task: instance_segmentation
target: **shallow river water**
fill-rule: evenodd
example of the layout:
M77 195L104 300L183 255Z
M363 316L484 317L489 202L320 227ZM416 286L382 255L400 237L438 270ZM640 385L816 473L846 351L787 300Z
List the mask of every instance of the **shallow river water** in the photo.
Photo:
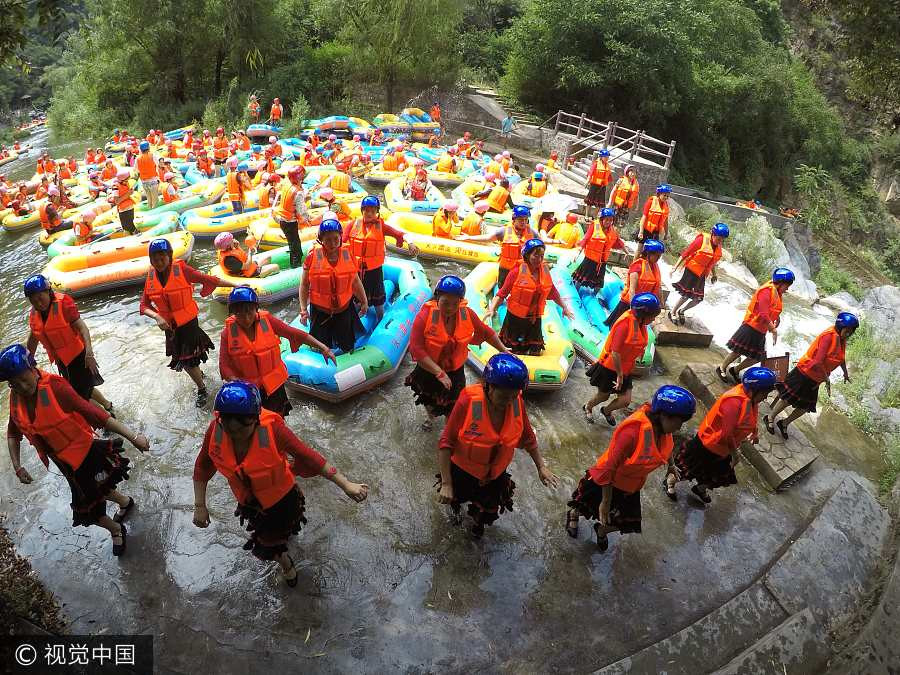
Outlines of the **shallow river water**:
M654 475L644 496L644 534L612 539L608 553L599 554L583 521L577 542L563 532L565 503L580 476L609 442L610 427L585 423L579 407L591 395L580 363L561 392L529 397L528 408L546 460L563 482L558 491L541 487L529 457L519 452L510 470L516 482L515 507L477 542L438 505L433 487L439 431L420 432L421 415L402 379L413 367L409 357L391 383L336 406L293 395L289 425L351 478L371 485L369 500L357 507L325 479L303 480L309 522L290 549L301 573L299 587L289 590L274 571L241 549L246 537L233 515L234 499L223 478L215 477L208 488L212 525L204 531L192 526L192 466L212 409L195 409L191 380L167 368L161 331L138 313L139 287L78 300L105 382L102 389L126 424L150 437L152 448L146 457L130 450L135 466L122 490L137 500L129 525L128 553L121 559L111 558L109 538L98 528L72 530L66 482L55 471L45 472L30 447L23 447L23 463L37 480L24 487L13 477L5 451L0 453L1 507L15 542L65 606L74 632L153 633L159 672L256 672L268 667L293 672L475 672L585 672L614 661L676 631L729 598L758 573L805 514L834 470L823 467L787 498L770 493L746 462L738 466L742 486L717 493L715 509L700 510L683 498L676 505L665 499ZM33 231L0 234L0 331L4 345L25 339L27 303L20 290L24 277L42 269L47 259ZM216 344L225 316L224 305L201 299L199 320ZM658 385L678 377L660 372L637 382L635 400L644 401ZM197 245L191 264L204 271L214 263L211 246ZM212 393L218 389L217 351L203 368ZM297 314L297 300L276 304L272 311L288 322ZM425 262L429 278L465 268ZM14 177L30 177L34 164L6 167ZM0 419L6 420L8 389L2 387ZM82 151L82 144L54 150L55 154Z

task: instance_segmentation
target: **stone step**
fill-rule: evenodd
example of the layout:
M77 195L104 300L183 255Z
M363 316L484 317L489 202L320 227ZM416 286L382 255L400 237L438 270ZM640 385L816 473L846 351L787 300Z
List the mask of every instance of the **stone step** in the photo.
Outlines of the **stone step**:
M664 312L658 320L657 325L654 329L657 344L663 346L669 345L706 348L711 344L713 335L700 320L687 316L685 325L676 325L669 320Z
M774 672L817 672L817 666L824 663L821 647L827 640L826 633L820 623L816 621L810 609L804 608L773 629L754 644L716 671L717 675L767 675Z

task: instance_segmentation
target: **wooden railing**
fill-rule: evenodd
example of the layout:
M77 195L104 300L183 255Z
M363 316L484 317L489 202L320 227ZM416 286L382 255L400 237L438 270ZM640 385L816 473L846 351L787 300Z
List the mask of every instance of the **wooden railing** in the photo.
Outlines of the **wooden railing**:
M619 125L615 122L599 122L589 118L584 114L576 115L560 110L541 124L540 128L552 128L555 133L561 133L573 136L578 149L568 155L569 158L575 158L595 150L605 148L611 151L619 150L621 154L627 153L630 159L639 158L663 165L664 169L669 169L676 145L675 141L664 141L651 136L642 130L633 130Z

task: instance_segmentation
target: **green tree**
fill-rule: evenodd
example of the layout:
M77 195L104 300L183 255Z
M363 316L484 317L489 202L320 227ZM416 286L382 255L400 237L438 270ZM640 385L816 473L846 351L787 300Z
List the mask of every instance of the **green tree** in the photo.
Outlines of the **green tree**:
M339 34L342 41L354 48L347 63L353 75L383 85L388 109L394 111L397 84L447 84L453 82L461 60L453 45L462 16L462 4L457 0L337 0L335 7L346 21L346 28Z

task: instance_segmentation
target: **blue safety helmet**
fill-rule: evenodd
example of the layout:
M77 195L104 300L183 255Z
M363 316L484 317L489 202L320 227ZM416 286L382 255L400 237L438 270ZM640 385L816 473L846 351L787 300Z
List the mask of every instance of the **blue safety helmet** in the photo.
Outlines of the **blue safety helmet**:
M534 180L543 180L545 175L541 172L535 172L533 175Z
M859 321L857 316L849 312L840 312L836 318L835 323L835 328L839 330L846 328L857 328L859 325Z
M665 252L665 245L660 241L653 239L648 239L644 241L643 248L644 253L657 253L661 254Z
M49 282L45 276L41 274L36 274L27 278L23 286L24 294L27 297L39 292L52 290Z
M608 218L615 217L616 213L616 209L611 207L604 207L600 213L600 218Z
M694 414L696 409L696 402L694 397L689 391L682 387L674 385L662 385L654 394L651 400L651 412L690 419Z
M523 218L529 218L531 214L530 210L527 206L520 205L513 207L512 214L512 219Z
M174 251L171 243L167 239L161 238L153 240L150 244L148 254L151 255L160 252L165 252L172 255Z
M711 234L723 238L729 237L730 231L728 225L724 223L718 222L712 227Z
M377 196L372 195L368 195L362 199L361 204L361 208L371 207L380 208L380 202Z
M509 353L498 353L489 360L483 371L483 377L486 383L495 386L506 389L525 389L529 381L528 370L522 360Z
M657 186L656 192L659 194L664 193L671 193L672 189L671 185L664 183Z
M604 148L600 150L598 154L599 154L600 157L607 157L611 156L609 150Z
M526 241L522 247L521 252L523 259L533 250L537 248L545 248L546 246L542 240L538 238L533 238Z
M440 278L435 287L435 293L444 293L457 296L461 298L465 296L465 283L458 276L452 275L445 275Z
M241 161L236 167L239 172L248 171L250 168L249 164L245 161Z
M33 357L22 344L15 344L4 349L0 354L0 381L8 380L31 368L36 367L36 363Z
M331 218L321 222L318 231L318 239L320 240L325 233L332 232L337 232L338 234L342 234L342 226L338 220Z
M792 284L795 280L795 274L788 268L779 267L773 271L772 280L775 283L785 283Z
M138 146L140 151L143 152L149 150L150 146L149 142L146 141L142 141Z
M234 381L223 384L216 397L214 408L217 412L224 414L247 416L259 415L261 408L261 398L259 390L255 385L244 381Z
M634 310L647 312L660 311L661 307L659 299L652 293L646 292L644 293L636 294L632 299L629 306Z
M763 367L753 367L747 369L742 376L742 383L745 389L749 393L759 392L763 391L768 392L774 389L777 381L775 372L770 369Z
M251 303L258 304L258 296L255 290L248 286L238 286L231 290L228 297L228 305L239 303Z

